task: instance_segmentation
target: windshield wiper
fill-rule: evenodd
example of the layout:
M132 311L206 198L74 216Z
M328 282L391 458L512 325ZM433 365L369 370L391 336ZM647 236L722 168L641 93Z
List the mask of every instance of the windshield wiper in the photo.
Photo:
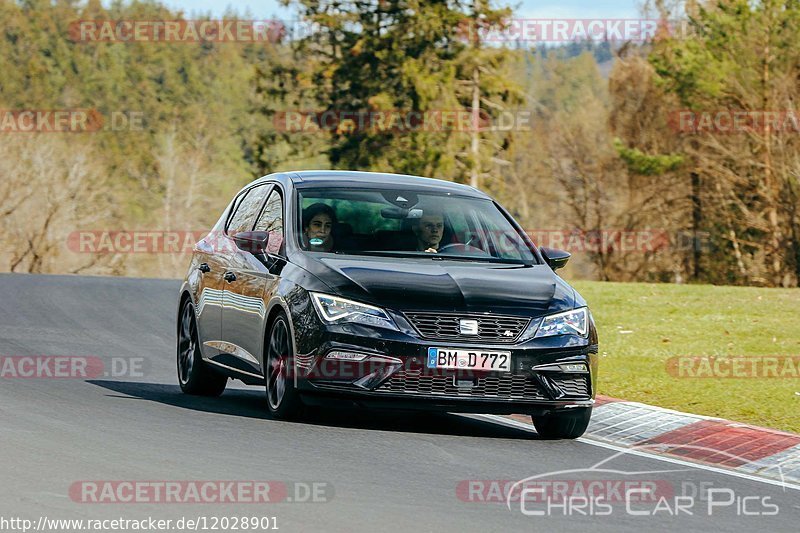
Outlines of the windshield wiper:
M364 250L362 251L356 251L350 252L356 255L360 255L396 257L421 258L435 256L435 254L425 253L426 252L396 251L380 251Z
M444 261L480 262L481 263L493 263L525 266L529 264L518 260L492 257L477 257L465 256L443 255L435 255L434 253L432 259Z
M398 251L378 251L364 250L366 251L350 252L355 255L364 255L380 257L423 258L428 258L433 260L444 261L478 262L483 263L493 263L517 265L528 266L527 262L513 259L505 259L493 257L448 255L439 255L434 253L422 252Z

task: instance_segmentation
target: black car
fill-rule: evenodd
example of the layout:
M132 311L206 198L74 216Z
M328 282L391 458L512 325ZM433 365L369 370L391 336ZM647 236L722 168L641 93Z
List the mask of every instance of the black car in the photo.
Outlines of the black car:
M179 298L177 364L180 387L188 394L221 395L230 377L251 385L266 385L268 409L277 418L298 418L307 406L352 405L461 412L531 415L537 431L544 438L576 438L586 430L594 403L598 341L592 317L583 298L554 272L568 261L567 252L537 247L510 215L486 194L466 185L419 177L364 172L308 171L275 174L260 178L239 192L209 234L197 244Z

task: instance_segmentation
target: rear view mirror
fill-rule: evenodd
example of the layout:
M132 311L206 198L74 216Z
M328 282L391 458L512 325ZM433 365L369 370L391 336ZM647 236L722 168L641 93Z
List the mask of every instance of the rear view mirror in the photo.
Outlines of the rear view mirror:
M395 219L399 220L410 219L418 219L422 217L424 213L422 209L414 208L410 209L391 207L381 209L381 217L388 219Z
M554 271L564 267L572 255L568 252L557 249L544 247L540 247L539 249L547 263Z
M269 239L269 233L265 231L247 231L236 233L232 237L236 245L240 250L249 252L255 254L263 254L267 252L267 247Z
M381 210L381 216L386 219L391 219L400 220L404 219L408 216L409 210L407 209L395 207L388 207Z

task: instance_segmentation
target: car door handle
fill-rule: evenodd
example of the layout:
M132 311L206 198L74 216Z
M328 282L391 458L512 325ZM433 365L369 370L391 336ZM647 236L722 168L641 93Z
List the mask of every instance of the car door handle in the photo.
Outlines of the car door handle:
M211 271L211 269L208 264L209 263L201 263L198 268L199 271L205 273L207 273Z
M229 271L224 274L224 280L230 283L236 281L237 277L236 276L233 272Z

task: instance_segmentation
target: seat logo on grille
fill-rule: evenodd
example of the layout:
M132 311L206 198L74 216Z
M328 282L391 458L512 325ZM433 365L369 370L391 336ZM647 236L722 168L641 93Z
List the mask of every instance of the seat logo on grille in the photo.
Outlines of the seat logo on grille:
M460 334L465 335L478 335L478 321L470 319L459 319L459 328Z

